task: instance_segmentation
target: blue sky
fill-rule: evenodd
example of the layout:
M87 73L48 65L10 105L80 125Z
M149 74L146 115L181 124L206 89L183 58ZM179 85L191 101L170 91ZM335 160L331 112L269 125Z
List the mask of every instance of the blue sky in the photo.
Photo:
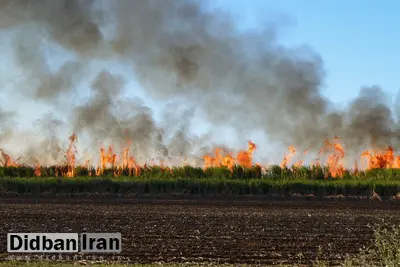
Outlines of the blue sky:
M323 59L326 72L325 87L323 91L325 95L338 104L344 104L357 95L360 87L377 84L381 86L391 101L400 89L400 55L399 51L400 47L400 17L398 13L400 9L400 1L390 0L383 1L369 0L324 0L216 0L216 5L223 9L233 13L238 17L238 21L242 26L251 28L255 27L265 19L276 19L282 23L283 27L279 32L282 42L289 45L306 44L312 47Z

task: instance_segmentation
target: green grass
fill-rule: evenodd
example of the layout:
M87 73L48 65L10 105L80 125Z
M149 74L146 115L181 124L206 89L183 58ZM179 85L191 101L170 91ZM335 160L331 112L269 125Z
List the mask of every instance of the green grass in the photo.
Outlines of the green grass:
M224 167L204 169L189 166L166 169L158 167L142 167L138 176L126 169L121 171L121 176L115 177L115 169L106 169L101 177L88 176L89 171L81 167L75 169L76 177L72 178L61 177L60 172L65 171L66 166L41 167L42 177L35 177L33 167L0 167L0 194L5 195L9 194L28 195L92 194L129 195L168 194L191 195L217 195L226 196L249 195L272 195L311 194L318 197L330 195L342 195L371 196L375 191L379 196L388 197L396 195L400 192L400 169L379 169L355 173L347 170L341 178L333 178L329 176L329 170L325 167L314 167L306 166L302 167L282 168L278 166L273 166L263 171L260 167L244 168L237 166L231 171Z
M141 177L129 177L123 176L119 177L102 178L100 177L78 177L72 178L50 177L36 177L32 178L10 177L6 177L0 178L0 194L37 195L89 194L132 195L172 194L183 195L203 195L208 196L212 195L227 196L250 195L284 195L299 194L303 195L312 194L317 197L321 197L329 195L345 195L370 196L375 192L382 197L388 197L396 195L400 190L400 181L379 179L341 179L331 180L287 179L267 179L269 178L241 180L218 178L203 178L199 179L187 178L150 179Z

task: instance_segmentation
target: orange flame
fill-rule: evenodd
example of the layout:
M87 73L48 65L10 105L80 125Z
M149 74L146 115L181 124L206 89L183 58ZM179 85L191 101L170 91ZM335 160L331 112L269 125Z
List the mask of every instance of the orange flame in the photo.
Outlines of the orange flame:
M283 168L287 167L287 166L292 158L296 153L296 149L292 146L291 146L287 149L289 150L289 154L285 155L280 165Z
M3 159L2 162L3 166L6 167L15 167L20 166L16 163L17 162L13 160L10 155L6 154L1 148L0 151Z
M223 157L222 153L222 149L218 148L215 151L215 157L208 155L203 156L204 162L204 169L215 167L219 167L224 166L232 170L235 165L241 166L245 168L249 168L254 164L252 163L253 157L253 153L257 146L252 142L248 141L248 150L239 151L236 157L236 162L233 156L229 153Z
M36 164L34 174L36 177L40 177L41 176L41 172L40 165L38 164Z
M343 175L345 170L345 169L343 165L340 161L344 158L345 154L344 148L343 147L340 143L340 139L338 137L334 137L333 143L332 144L329 140L325 140L325 147L320 151L324 151L329 149L333 149L333 150L332 154L328 156L327 162L327 166L328 166L331 177L339 177Z
M75 163L77 150L75 144L74 144L77 139L77 136L74 132L69 138L70 142L65 156L67 160L67 173L64 175L68 177L73 177L74 175L75 167Z
M372 170L370 169L385 168L399 168L400 166L400 156L396 156L395 157L393 148L391 146L387 146L389 147L385 150L387 151L379 152L375 150L369 151L364 151L361 156L367 159L367 169Z
M88 170L89 175L102 175L107 167L112 167L116 177L126 172L130 175L140 176L142 171L150 165L147 164L139 165L134 156L130 155L130 149L133 141L128 140L119 156L115 153L112 145L108 146L108 150L100 146L100 164L94 170L89 166L90 160L85 161L82 167ZM204 168L217 167L225 167L232 171L235 166L240 166L244 168L249 168L253 166L261 166L258 164L253 164L253 154L257 147L252 141L248 141L248 146L246 150L241 150L235 155L228 151L218 148L214 151L214 155L204 155ZM345 171L342 161L346 155L345 150L338 137L334 137L333 140L325 140L322 148L320 149L319 156L311 165L322 166L320 157L324 153L328 153L325 164L328 168L327 176L338 178L344 175ZM389 145L386 150L379 151L375 149L363 151L361 155L361 160L366 159L367 163L366 169L389 168L400 168L400 156L396 156L393 148ZM55 169L55 176L75 177L76 159L77 150L76 148L77 136L74 132L69 138L69 143L68 148L65 153L66 164ZM11 156L1 149L0 163L3 167L12 167L21 166L16 162L20 159L13 160ZM281 163L281 167L287 167L297 152L293 146L289 146L288 152L284 157ZM34 164L34 176L41 176L43 170L39 164ZM167 166L164 166L164 162L160 161L159 166L163 172L172 172L173 170ZM300 159L292 165L298 167L304 165L304 160ZM354 173L358 173L360 170L357 159L354 164ZM185 166L188 160L182 154L181 156ZM155 159L151 159L150 166L156 165ZM309 152L306 150L301 154L305 155Z

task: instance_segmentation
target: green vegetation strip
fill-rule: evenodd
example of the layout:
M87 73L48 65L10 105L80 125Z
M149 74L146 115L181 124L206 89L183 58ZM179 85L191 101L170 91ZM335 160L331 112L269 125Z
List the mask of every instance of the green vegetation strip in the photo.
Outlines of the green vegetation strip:
M156 166L141 167L137 169L121 169L111 168L105 169L101 176L108 178L119 176L147 179L213 179L217 178L221 179L238 180L266 179L273 180L288 180L286 179L296 180L300 179L305 180L319 180L334 179L357 180L366 180L370 179L379 180L383 180L400 181L400 169L376 169L372 170L355 172L347 169L340 177L331 177L329 168L316 166L307 166L284 168L274 165L264 169L259 166L254 166L250 168L244 168L240 166L236 166L231 170L225 167L216 167L204 169L198 167L188 166L169 168L163 168ZM68 172L68 166L57 166L41 167L37 169L27 166L22 166L18 167L0 167L0 177L30 177L35 178L36 176L47 177L60 177ZM89 169L77 166L74 170L74 177L86 177L95 173L95 169Z
M397 195L400 190L400 181L392 180L381 180L377 179L355 180L342 179L330 180L284 179L275 180L266 178L260 179L238 180L215 178L208 178L196 179L188 178L184 179L180 178L175 179L171 178L167 179L144 179L140 177L119 177L111 178L89 177L64 178L58 177L37 177L31 178L9 177L4 177L0 179L0 194L4 194L15 193L21 195L93 194L107 194L116 195L133 194L137 195L158 194L201 195L220 195L225 196L248 195L264 195L277 194L282 195L299 194L303 195L312 194L318 197L333 195L356 196L370 196L375 192L380 196L388 197Z

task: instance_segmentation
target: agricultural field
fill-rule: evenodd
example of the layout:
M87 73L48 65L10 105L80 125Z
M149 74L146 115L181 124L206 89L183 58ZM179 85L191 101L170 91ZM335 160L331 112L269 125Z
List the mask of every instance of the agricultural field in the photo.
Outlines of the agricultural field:
M192 264L200 266L205 264L235 266L239 264L263 266L273 265L300 266L338 264L358 255L361 248L371 246L376 238L372 226L384 222L389 225L400 225L400 179L399 158L392 156L390 149L380 154L366 154L370 158L368 168L344 168L340 161L343 154L340 146L333 145L334 151L325 165L319 164L305 165L298 163L289 165L291 155L286 155L280 165L263 166L253 163L251 155L256 146L249 141L249 149L238 153L237 157L223 156L217 151L214 156L204 156L204 167L191 166L139 165L126 152L121 164L117 164L116 155L101 149L101 164L97 166L75 164L75 152L71 148L75 139L71 137L71 143L66 155L67 163L54 166L16 164L12 159L3 153L4 163L0 168L0 227L1 235L0 246L6 251L6 232L121 232L123 240L123 251L118 260L118 264ZM0 259L9 265L9 255L3 253ZM108 259L107 263L113 262L114 258Z
M390 40L397 24L393 23L395 8L373 1L353 9L344 1L318 6L292 1L282 4L272 1L245 2L181 0L111 0L107 1L59 0L0 0L0 31L2 35L0 69L0 177L0 266L69 267L79 265L155 267L160 266L244 266L400 266L400 93L391 63L400 61L400 57L389 48L399 40ZM9 254L7 251L82 251L67 258L57 255ZM122 253L117 255L85 255L85 251L119 251L120 232L122 236ZM60 241L60 232L74 238ZM335 10L344 15L340 19L330 14ZM24 256L30 256L34 262L24 263ZM374 20L364 14L373 10ZM292 35L292 26L301 31ZM47 234L56 241L46 242ZM350 90L359 83L359 90Z
M256 264L262 266L280 264L292 265L297 264L308 265L316 261L329 261L331 265L341 263L345 258L357 254L362 247L371 245L373 241L373 229L369 227L384 221L388 224L399 224L400 211L398 202L370 201L307 201L303 200L291 201L229 200L166 200L144 199L140 200L107 198L44 198L40 199L30 198L2 198L0 204L0 250L6 251L6 232L121 232L123 241L122 263L139 263L144 264L167 263ZM2 260L6 260L6 254L2 254Z

